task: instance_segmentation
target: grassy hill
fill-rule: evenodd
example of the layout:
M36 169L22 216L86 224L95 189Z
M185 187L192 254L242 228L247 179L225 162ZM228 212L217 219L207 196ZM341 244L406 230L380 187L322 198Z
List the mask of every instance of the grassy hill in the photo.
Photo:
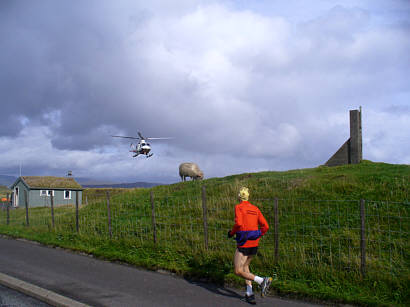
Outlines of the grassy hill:
M235 241L226 239L226 232L232 227L237 193L240 186L249 186L251 193L251 202L259 207L270 224L270 230L261 240L260 252L253 262L251 270L259 275L270 275L275 277L272 287L276 293L284 295L295 295L307 298L365 305L406 305L409 301L410 272L409 221L410 205L408 199L410 176L410 166L364 161L360 164L329 168L322 167L281 172L259 172L156 187L149 189L88 189L84 191L83 202L87 204L80 207L77 233L74 207L55 208L55 227L51 222L50 208L30 208L30 227L25 227L25 210L11 210L10 225L6 225L4 211L0 211L0 233L39 241L48 244L84 251L105 259L122 261L151 269L165 269L190 278L204 278L218 283L243 286L243 282L232 273L232 257L235 250ZM365 199L366 275L361 275L360 232L360 199ZM278 207L278 249L275 255L275 202ZM202 192L205 185L207 232L205 237ZM107 191L109 195L111 226L108 225ZM155 224L153 224L152 203L155 207Z

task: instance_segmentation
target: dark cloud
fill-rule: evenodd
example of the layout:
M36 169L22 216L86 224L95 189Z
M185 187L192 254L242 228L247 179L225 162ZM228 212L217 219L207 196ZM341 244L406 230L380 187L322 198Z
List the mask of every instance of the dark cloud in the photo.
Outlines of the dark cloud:
M156 156L161 157L161 163L139 165L140 175L147 174L152 178L171 178L176 165L185 160L196 160L207 166L207 173L217 175L238 171L306 167L322 164L345 140L348 133L348 110L363 106L364 111L376 118L387 109L390 114L406 110L409 96L409 79L410 63L406 60L410 45L409 27L389 13L385 16L365 1L362 7L346 7L337 4L313 14L315 7L310 8L309 18L294 23L287 15L265 14L239 9L232 3L222 2L182 1L170 6L161 1L141 4L133 2L89 1L76 5L70 2L39 1L35 2L4 1L0 10L0 45L4 46L0 55L0 97L6 119L0 122L0 142L13 147L15 139L39 150L36 155L26 154L28 163L41 165L32 172L43 168L61 172L69 166L79 172L86 168L93 174L112 173L112 177L126 177L125 172L135 167L135 161L123 162L129 158L128 143L109 137L114 134L136 135L138 130L151 137L174 136L173 142L158 142ZM389 156L380 153L379 144L371 139L367 158ZM408 155L399 144L394 160L408 163ZM376 139L381 132L370 120L368 125L374 129L365 135ZM2 164L13 160L10 156L18 150L11 150L0 157ZM383 140L394 139L393 129L386 129ZM386 122L398 128L390 118L383 118ZM383 22L376 22L374 17L383 16ZM404 93L399 99L396 93Z

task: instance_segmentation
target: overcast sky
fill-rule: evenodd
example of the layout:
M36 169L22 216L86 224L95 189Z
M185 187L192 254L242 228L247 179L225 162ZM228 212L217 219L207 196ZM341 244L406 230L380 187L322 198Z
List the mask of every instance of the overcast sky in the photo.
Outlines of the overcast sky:
M0 97L1 105L0 136L0 174L19 176L21 164L23 175L46 175L63 176L71 169L75 177L85 177L114 182L130 182L141 181L169 183L179 181L178 167L181 162L197 162L207 178L249 172L316 167L325 163L349 137L349 110L363 108L363 159L403 164L410 164L410 1L402 0L245 1L204 1L198 0L156 1L44 1L0 0ZM134 159L129 151L130 142L110 135L136 135L139 130L145 137L174 137L173 140L151 141L153 157L146 159L143 155Z

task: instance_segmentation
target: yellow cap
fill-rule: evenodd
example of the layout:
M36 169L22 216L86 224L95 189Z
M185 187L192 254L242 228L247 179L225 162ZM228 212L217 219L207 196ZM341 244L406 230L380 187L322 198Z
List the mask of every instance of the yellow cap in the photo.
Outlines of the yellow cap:
M242 187L241 189L240 187L239 195L238 195L241 200L246 201L249 199L249 189L246 187Z

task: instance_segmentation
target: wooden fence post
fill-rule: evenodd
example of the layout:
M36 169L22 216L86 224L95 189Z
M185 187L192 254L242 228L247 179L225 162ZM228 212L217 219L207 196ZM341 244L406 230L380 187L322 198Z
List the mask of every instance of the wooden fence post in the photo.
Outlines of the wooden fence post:
M6 220L6 225L9 225L10 217L10 212L11 200L11 198L9 202L9 195L7 192L7 200L6 205L7 203L6 208L7 213Z
M204 235L205 249L208 250L208 228L207 217L207 213L206 194L206 189L204 184L202 187L202 199L203 215L203 219Z
M153 235L153 239L155 245L157 241L156 225L155 214L155 205L153 193L154 192L150 191L150 197L152 213L152 219Z
M50 198L51 202L51 214L52 224L52 228L56 227L55 226L54 213L54 197L53 195L49 196L52 198Z
M365 277L366 271L366 246L365 227L365 200L361 198L360 203L360 209L361 229L361 238L360 242L361 254L361 271L362 277Z
M112 239L112 234L111 219L110 202L110 196L109 191L106 192L107 200L107 210L108 222L108 226L110 239Z
M279 259L279 224L278 205L278 198L275 198L274 201L274 255L275 263L278 263Z
M26 226L29 226L29 217L28 202L29 204L28 194L26 190L24 190L25 201L26 217Z
M78 194L79 194L77 190L76 192L76 231L78 234L79 230L79 201Z

